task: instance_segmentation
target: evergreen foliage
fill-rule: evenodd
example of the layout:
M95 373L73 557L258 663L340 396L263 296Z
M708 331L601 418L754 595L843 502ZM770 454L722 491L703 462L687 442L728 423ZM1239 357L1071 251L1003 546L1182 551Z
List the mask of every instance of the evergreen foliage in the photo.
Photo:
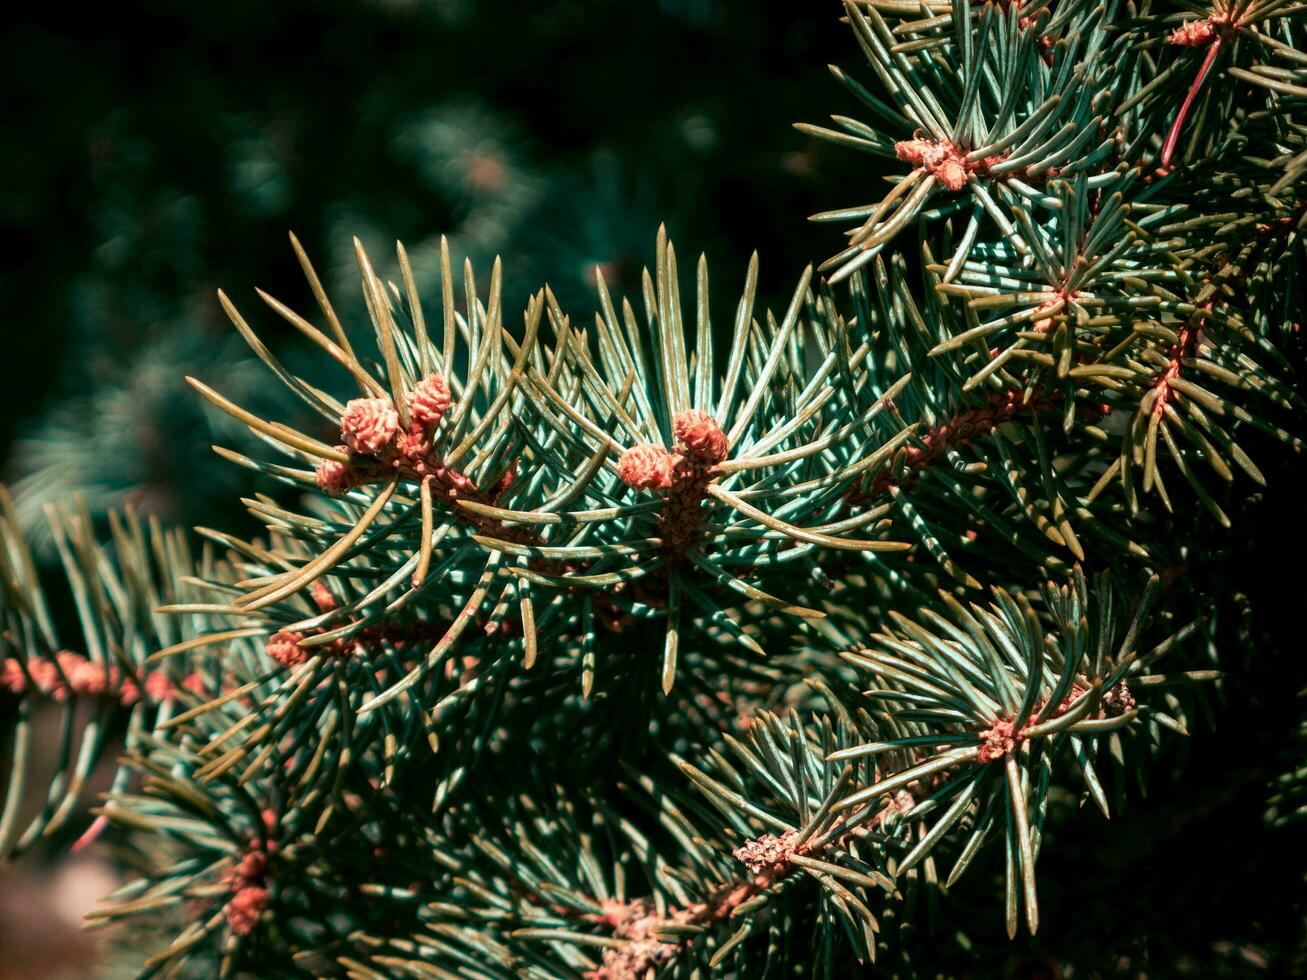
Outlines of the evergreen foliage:
M1168 768L1194 724L1221 724L1223 672L1248 664L1248 648L1203 561L1229 543L1276 459L1301 449L1295 342L1303 307L1307 14L1291 0L1175 5L1057 0L1049 5L848 0L844 11L874 83L834 71L867 116L802 129L894 162L888 190L857 188L866 204L815 216L851 226L845 246L766 309L757 257L719 271L700 256L691 273L660 228L649 268L622 293L597 269L592 307L570 314L549 287L530 293L520 320L509 310L501 262L482 279L443 242L431 246L431 296L402 244L392 258L353 242L368 329L355 329L296 238L290 241L317 308L303 313L263 292L259 318L219 294L237 333L303 408L278 418L199 378L191 385L254 438L217 453L239 468L259 538L199 527L201 547L126 512L97 547L89 514L51 509L49 523L81 634L57 636L25 534L11 507L0 524L5 694L13 706L0 852L6 858L92 813L139 875L98 918L176 923L141 975L579 977L847 975L861 965L899 976L939 975L974 947L965 930L932 935L970 878L1010 937L1040 929L1038 859L1071 842L1056 836L1069 799L1114 816ZM28 816L30 715L51 701L62 711L62 747L46 800ZM1268 776L1265 802L1277 824L1302 815L1301 758ZM284 320L332 373L291 367L262 338L261 321ZM106 798L85 800L86 776L120 735L122 756ZM729 307L717 302L723 279L743 282Z

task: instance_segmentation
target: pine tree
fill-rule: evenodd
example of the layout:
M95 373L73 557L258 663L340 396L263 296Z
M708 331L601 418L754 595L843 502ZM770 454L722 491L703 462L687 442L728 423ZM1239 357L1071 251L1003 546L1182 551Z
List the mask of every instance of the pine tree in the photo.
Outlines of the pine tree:
M833 70L863 114L801 129L882 159L889 190L857 189L862 204L815 216L848 227L846 247L796 279L782 308L766 309L758 256L712 274L742 281L734 308L715 307L705 258L686 269L663 229L634 294L614 292L599 268L593 313L570 315L548 287L533 292L519 321L506 306L503 268L456 270L447 242L432 247L438 295L426 295L402 244L391 260L354 243L366 321L334 302L299 241L290 241L318 309L304 314L261 291L258 297L336 372L320 384L283 365L233 299L219 297L237 332L315 422L297 427L249 410L200 378L193 388L252 433L260 450L216 450L243 473L259 539L199 527L198 541L125 511L97 544L92 516L74 507L48 513L67 588L50 599L11 505L0 520L4 689L12 710L0 853L7 858L66 828L109 842L138 875L97 918L166 933L141 976L579 977L848 975L860 966L904 976L947 974L975 955L978 927L939 930L967 913L1010 937L1040 929L1038 862L1072 799L1109 815L1141 806L1140 782L1166 778L1193 724L1221 726L1223 673L1248 667L1250 653L1203 563L1246 524L1273 461L1301 448L1295 378L1307 215L1307 18L1292 0L1194 5L849 1L844 9L870 80ZM1277 824L1303 814L1303 773L1292 749L1264 800ZM29 773L34 719L55 704L63 715L54 774ZM121 755L109 794L88 800L87 778L103 755ZM957 894L979 875L978 908L959 908ZM52 608L71 602L78 627L67 636Z

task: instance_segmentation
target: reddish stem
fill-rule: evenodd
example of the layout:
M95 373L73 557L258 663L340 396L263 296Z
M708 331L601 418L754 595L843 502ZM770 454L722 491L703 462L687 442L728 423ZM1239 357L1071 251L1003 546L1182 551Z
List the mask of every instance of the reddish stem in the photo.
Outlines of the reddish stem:
M1199 327L1193 322L1185 324L1178 332L1177 340L1168 353L1168 366L1155 385L1157 393L1152 412L1154 417L1160 419L1164 414L1172 389L1173 382L1181 376L1183 358L1188 357L1192 346L1198 339Z
M1224 40L1223 34L1218 34L1208 47L1205 57L1171 128L1163 149L1160 161L1161 168L1168 168L1173 155L1186 118L1196 97L1207 77Z
M889 491L892 485L909 482L953 448L962 446L1023 414L1034 415L1060 407L1063 397L1061 392L1037 389L1029 401L1024 400L1021 392L1009 391L991 396L984 406L960 412L921 435L921 445L911 445L900 451L904 464L904 475L896 480L894 475L896 467L893 462L882 469L874 478L869 490L856 483L849 493L849 498L855 505L864 506Z

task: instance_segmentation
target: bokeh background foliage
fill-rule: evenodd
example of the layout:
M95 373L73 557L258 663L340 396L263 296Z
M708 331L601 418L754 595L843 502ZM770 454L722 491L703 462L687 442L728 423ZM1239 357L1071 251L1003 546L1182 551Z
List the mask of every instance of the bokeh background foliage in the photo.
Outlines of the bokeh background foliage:
M41 505L82 493L93 515L130 502L172 523L242 528L242 474L204 449L212 441L238 446L242 437L184 387L183 374L197 374L259 414L296 421L262 373L236 339L212 294L221 285L251 309L254 283L300 307L309 299L285 236L293 227L338 296L358 296L351 235L379 253L401 237L429 289L439 234L484 271L503 256L508 309L521 309L529 289L548 280L566 308L590 309L593 265L600 264L615 292L633 292L660 220L687 248L712 257L720 302L731 303L751 250L762 253L765 286L782 289L807 261L829 254L831 231L802 218L865 197L880 164L798 134L790 123L821 116L844 98L820 65L855 49L832 4L783 0L603 0L490 3L485 0L291 0L210 4L131 2L68 9L31 5L6 17L0 74L10 111L0 115L0 224L8 254L0 273L6 407L0 414L0 468L39 544ZM1280 751L1297 720L1300 582L1279 563L1307 549L1297 485L1307 474L1299 459L1268 470L1271 485L1237 538L1215 535L1209 553L1225 552L1217 596L1222 635L1270 651L1263 676L1228 680L1220 725L1195 731L1175 763L1188 777L1153 789L1149 807L1104 824L1095 813L1054 820L1067 845L1051 847L1041 882L1050 929L1007 945L997 929L969 931L983 975L1050 976L1067 961L1122 975L1261 976L1305 968L1303 876L1304 824L1272 829L1265 820L1265 784L1285 767ZM310 377L322 367L269 315L259 327L293 370ZM989 903L989 882L978 874L962 885L952 910ZM1277 540L1278 556L1244 544ZM956 932L945 916L923 928Z

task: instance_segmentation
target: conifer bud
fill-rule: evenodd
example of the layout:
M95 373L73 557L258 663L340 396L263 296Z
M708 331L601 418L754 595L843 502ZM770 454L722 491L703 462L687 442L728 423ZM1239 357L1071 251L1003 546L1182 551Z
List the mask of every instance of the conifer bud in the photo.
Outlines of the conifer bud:
M348 463L330 459L320 461L315 471L315 480L320 489L331 496L340 496L352 487L352 469ZM348 452L348 446L337 446L338 451Z
M911 163L916 166L928 168L937 162L939 146L932 141L918 138L895 142L895 152L898 159Z
M338 607L338 602L336 597L328 587L321 580L313 582L310 588L310 593L313 600L320 612L330 612Z
M1100 713L1101 717L1118 717L1136 708L1136 700L1125 683L1122 682L1102 694Z
M64 651L55 655L73 693L93 697L102 696L109 691L111 679L108 672L103 666L77 654Z
M670 489L673 481L675 458L666 448L650 444L640 444L625 451L619 461L618 470L620 479L629 486L635 489L650 490Z
M414 422L427 429L436 426L452 404L452 397L447 382L441 374L433 373L418 383L409 397L409 410Z
M226 908L226 916L229 928L237 935L246 935L251 932L268 904L268 891L265 886L268 872L268 855L262 850L251 850L242 858L228 876L228 883L233 891Z
M1169 37L1170 43L1180 46L1200 47L1209 45L1216 38L1216 28L1211 19L1189 22L1175 29Z
M725 459L728 451L728 442L727 437L718 424L708 413L696 409L678 413L673 420L673 430L678 441L688 452L704 462L715 464Z
M208 684L203 676L196 672L191 672L183 679L182 688L192 694L205 699L209 697L208 689Z
M977 757L981 763L988 763L1012 754L1016 748L1021 736L1015 731L1013 721L1000 719L994 722L992 727L980 733L983 741Z
M117 684L117 695L120 704L125 707L133 707L141 698L141 690L131 677L124 677Z
M169 676L161 671L155 671L147 674L145 678L145 691L150 700L156 703L160 703L174 699L176 695L176 688Z
M307 652L300 646L300 642L303 638L303 633L288 631L280 631L270 636L265 645L265 652L273 659L285 667L293 668L306 662L309 658Z
M244 936L251 932L268 903L268 889L255 885L248 885L235 892L227 905L226 916L229 928L234 934Z
M961 190L969 178L969 172L962 160L951 158L945 158L933 171L935 177L948 189L952 191Z
M733 856L744 864L751 874L756 876L780 874L788 868L791 856L796 853L795 842L798 836L797 831L788 831L780 836L765 834L754 840L749 841L732 852Z
M399 415L389 400L381 398L360 398L349 401L341 418L341 437L349 448L360 453L372 455L378 454L392 444L399 430Z
M958 191L968 182L972 170L960 149L952 143L938 142L920 138L895 143L895 152L898 159L914 164L933 176L949 190Z
M31 658L27 664L27 671L30 675L35 685L36 689L58 701L66 701L68 694L68 688L63 679L59 674L59 669L53 661L47 658Z
M6 689L15 694L22 695L27 687L27 676L24 672L22 666L16 658L6 658L0 666L0 688Z

